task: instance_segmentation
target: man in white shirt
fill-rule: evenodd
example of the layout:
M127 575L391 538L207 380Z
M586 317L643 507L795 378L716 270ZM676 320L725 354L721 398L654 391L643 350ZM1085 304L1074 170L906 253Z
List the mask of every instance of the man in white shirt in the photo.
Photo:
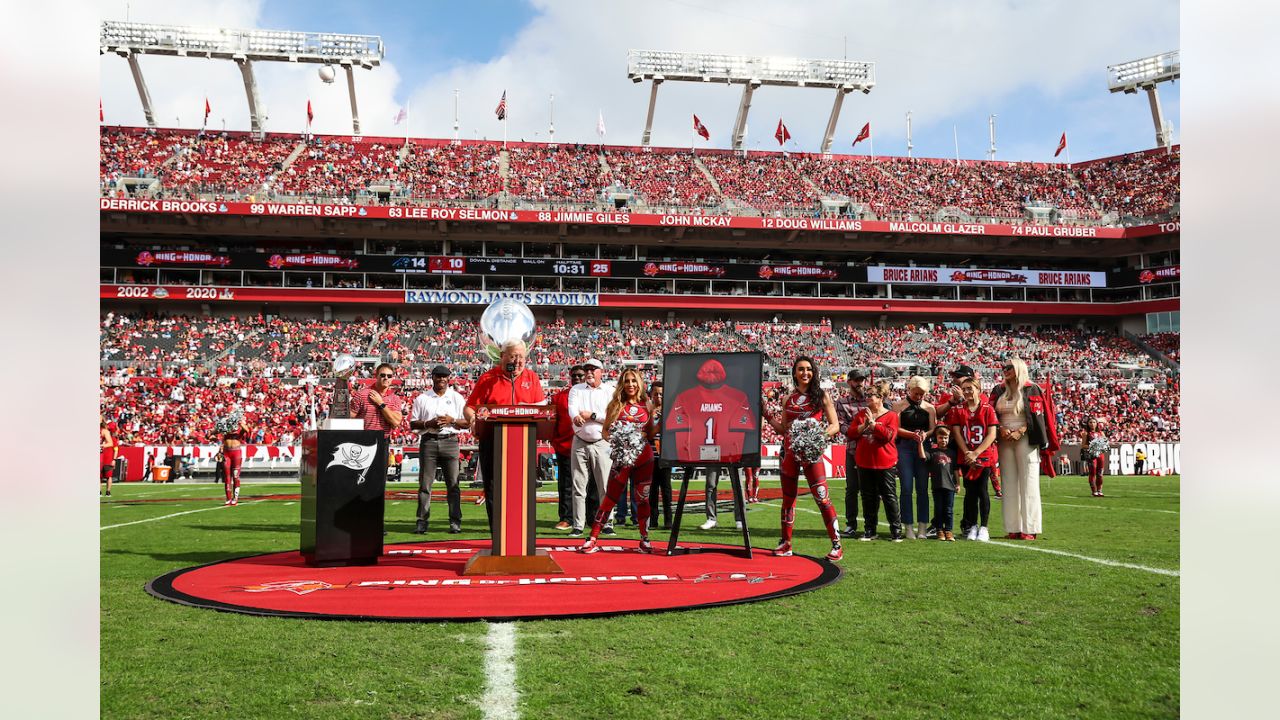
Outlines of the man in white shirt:
M432 369L432 388L418 395L413 402L410 418L410 428L420 431L420 466L416 534L425 534L430 513L431 487L435 479L437 466L443 468L449 514L449 534L461 533L461 509L459 481L459 450L458 435L461 429L469 427L464 414L465 398L448 386L450 370L442 364Z
M593 519L585 516L586 489L589 478L594 477L599 498L604 499L611 466L609 443L602 439L603 425L609 403L615 391L614 383L603 383L603 364L593 357L582 364L586 374L584 382L572 387L568 399L568 409L575 432L571 448L573 487L572 507L573 513L571 536L582 536L585 525ZM615 535L612 522L608 521L601 531L607 535Z

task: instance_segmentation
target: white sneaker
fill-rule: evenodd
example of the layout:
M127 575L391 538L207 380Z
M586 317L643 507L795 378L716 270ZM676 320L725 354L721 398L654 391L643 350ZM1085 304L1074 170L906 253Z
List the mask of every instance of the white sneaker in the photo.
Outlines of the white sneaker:
M907 539L916 540L916 535L914 527L910 524L905 524L905 538Z
M927 532L929 527L928 523L921 522L917 524L917 533L916 531L917 538L922 540L928 538Z
M975 525L969 529L966 535L966 540L974 541L978 539L979 527Z
M698 527L702 530L708 530L717 527L717 521L714 519L708 519Z
M988 528L985 526L981 526L978 529L976 540L983 542L989 542L990 540Z

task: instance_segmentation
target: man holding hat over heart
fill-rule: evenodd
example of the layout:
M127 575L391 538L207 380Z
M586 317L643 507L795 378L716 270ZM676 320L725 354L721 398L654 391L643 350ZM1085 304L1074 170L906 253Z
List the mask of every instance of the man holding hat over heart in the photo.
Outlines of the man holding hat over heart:
M469 426L464 413L466 399L448 385L451 371L444 365L436 365L432 371L432 387L416 397L411 409L410 428L420 431L420 467L416 534L425 534L430 513L431 487L435 479L437 466L443 468L449 513L449 533L460 533L462 517L458 476L459 470L459 431Z

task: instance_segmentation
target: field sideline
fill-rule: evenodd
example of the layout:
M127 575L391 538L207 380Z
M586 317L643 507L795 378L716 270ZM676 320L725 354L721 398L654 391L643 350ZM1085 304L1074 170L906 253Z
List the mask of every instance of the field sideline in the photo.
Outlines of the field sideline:
M101 506L101 716L132 718L263 717L318 718L666 718L1171 717L1179 714L1179 477L1106 477L1107 498L1092 498L1083 477L1042 478L1046 535L1039 541L845 543L844 578L827 588L782 600L695 611L589 620L426 624L326 622L254 617L185 607L152 598L142 588L148 580L172 570L229 558L298 548L298 502L263 496L297 493L297 483L249 483L237 508L223 507L221 486L210 483L172 485L119 484ZM812 497L801 496L796 525L796 552L820 557L830 548ZM778 540L778 500L749 506L755 547L772 548ZM387 543L413 542L413 500L387 501ZM701 511L686 516L684 539L734 542L732 512L721 510L721 528L700 532ZM464 502L464 537L483 537L484 509ZM555 537L555 504L538 504L539 536ZM443 533L444 502L436 504L429 541L454 537ZM1001 538L1000 501L993 500L991 534ZM842 511L844 480L832 481L833 502ZM631 526L619 535L637 537Z

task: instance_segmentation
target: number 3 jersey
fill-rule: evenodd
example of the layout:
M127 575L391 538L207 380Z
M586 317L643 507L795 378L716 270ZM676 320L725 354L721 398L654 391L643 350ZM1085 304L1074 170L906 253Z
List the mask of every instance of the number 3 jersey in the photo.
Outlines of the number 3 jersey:
M981 445L989 428L999 424L996 413L987 400L981 399L977 410L971 410L963 403L950 409L945 419L946 424L958 427L964 438L966 447L972 450ZM979 457L978 465L994 466L997 459L996 443L994 441Z
M741 460L746 434L758 430L757 420L745 392L727 385L711 388L698 385L684 391L677 396L665 421L665 429L676 432L677 459L682 462L698 463L709 459L702 448L719 447L719 461L733 463Z

